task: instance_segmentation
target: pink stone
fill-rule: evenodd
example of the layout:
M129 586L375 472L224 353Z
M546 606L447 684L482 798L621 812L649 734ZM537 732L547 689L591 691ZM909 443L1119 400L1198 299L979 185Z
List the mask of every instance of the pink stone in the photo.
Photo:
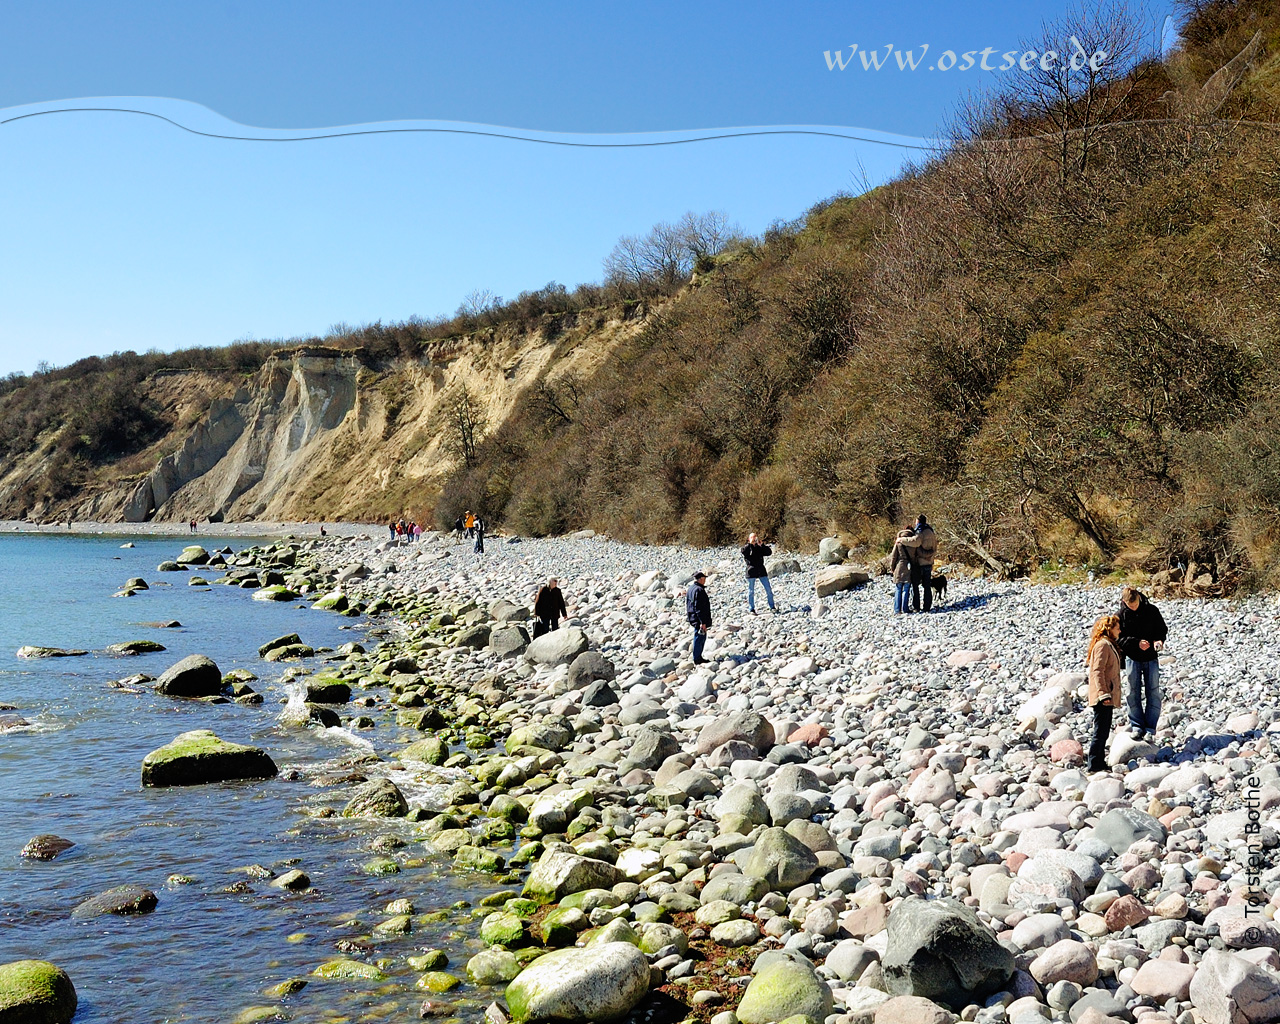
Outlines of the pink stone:
M1147 920L1150 914L1139 900L1133 895L1128 895L1118 898L1105 912L1104 919L1109 930L1113 932L1120 931L1126 927L1135 926Z
M1082 763L1084 759L1084 753L1082 745L1075 739L1064 739L1053 744L1050 749L1050 760L1056 763L1073 764Z
M1195 966L1178 962L1160 959L1154 959L1146 962L1140 966L1130 985L1137 994L1154 998L1157 1002L1162 1004L1173 998L1184 1001L1189 999L1189 988L1196 971Z
M810 747L815 746L822 740L829 736L829 732L826 727L819 723L808 723L798 727L787 738L787 743L802 743Z

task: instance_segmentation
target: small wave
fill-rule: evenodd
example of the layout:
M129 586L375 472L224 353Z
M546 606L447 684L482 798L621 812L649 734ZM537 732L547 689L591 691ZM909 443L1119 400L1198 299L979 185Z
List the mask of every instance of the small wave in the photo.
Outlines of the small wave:
M328 727L323 730L324 735L331 737L363 751L374 752L375 748L374 744L364 737L356 734L346 727Z

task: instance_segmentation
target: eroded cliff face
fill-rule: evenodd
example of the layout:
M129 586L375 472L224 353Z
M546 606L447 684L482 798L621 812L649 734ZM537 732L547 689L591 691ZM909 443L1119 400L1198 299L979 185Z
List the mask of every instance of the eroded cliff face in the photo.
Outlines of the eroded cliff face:
M205 519L290 521L425 516L434 505L441 482L454 463L444 451L450 408L464 386L478 403L489 430L496 429L512 411L519 394L545 376L552 379L569 372L588 377L618 342L640 327L644 321L600 314L549 335L545 329L524 333L501 327L484 335L438 343L422 358L373 367L360 353L307 345L275 355L243 386L227 385L208 401L207 411L157 445L154 468L126 479L104 476L55 512L73 518L129 521Z

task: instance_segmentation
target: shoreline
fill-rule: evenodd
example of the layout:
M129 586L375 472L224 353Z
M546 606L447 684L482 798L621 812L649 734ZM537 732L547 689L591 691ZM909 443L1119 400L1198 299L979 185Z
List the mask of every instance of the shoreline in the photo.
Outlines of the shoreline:
M252 521L228 523L199 522L197 531L191 531L185 522L148 522L142 523L74 521L69 531L64 523L39 524L21 520L0 520L0 537L16 534L56 535L61 536L186 537L199 544L199 537L221 538L283 538L291 536L298 540L319 539L320 521L301 522ZM378 536L377 531L386 532L386 525L339 522L324 522L327 535L338 537Z
M889 578L815 602L816 555L795 556L799 569L771 577L781 614L748 615L741 559L737 550L634 546L598 538L491 539L484 557L435 533L412 545L390 545L374 527L349 525L352 532L261 548L253 564L228 556L228 574L293 570L308 602L340 612L368 611L381 645L320 660L298 650L285 678L318 691L345 684L351 703L304 703L291 726L342 723L374 744L377 757L300 814L351 814L428 845L426 862L389 844L388 895L341 958L315 964L315 975L344 978L360 1005L361 979L395 984L406 1011L426 994L420 1013L519 1020L529 988L608 976L611 1017L651 1011L650 991L680 1002L682 1016L709 1024L763 1024L801 1013L813 1024L873 1024L877 1014L930 1013L930 1021L1054 1019L1081 1003L1125 1022L1176 1024L1202 1005L1187 984L1228 970L1215 957L1243 958L1280 988L1258 963L1280 944L1280 931L1244 896L1258 887L1246 828L1251 813L1280 828L1280 717L1274 686L1280 663L1271 643L1280 618L1269 598L1162 602L1172 633L1163 659L1165 707L1157 746L1112 732L1110 772L1080 771L1090 714L1080 704L1083 629L1118 596L1103 585L1013 583L957 576L937 615L892 616ZM474 908L451 907L442 951L421 945L443 910L416 917L423 863L488 893ZM705 568L715 617L703 667L689 662L683 581ZM559 629L529 646L531 588L551 574L560 578L571 612ZM948 933L982 950L983 971L964 993L946 986ZM284 978L274 1011L307 1010L318 988ZM201 542L179 523L141 534ZM245 532L209 536L271 537L259 524L224 524Z

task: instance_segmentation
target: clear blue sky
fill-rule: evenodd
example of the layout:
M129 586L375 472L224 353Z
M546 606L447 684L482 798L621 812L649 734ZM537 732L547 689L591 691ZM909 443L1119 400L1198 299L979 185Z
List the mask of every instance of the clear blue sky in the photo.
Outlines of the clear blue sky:
M600 278L600 262L617 238L690 211L722 210L749 232L797 215L825 195L891 176L912 151L812 136L771 136L642 149L572 149L477 137L407 134L282 143L224 141L193 136L153 119L111 112L34 117L0 126L0 374L101 353L322 334L332 325L448 313L475 287L509 297L554 279L569 285ZM468 122L545 133L656 133L742 126L828 125L931 137L960 97L993 81L998 72L863 70L859 62L832 72L823 53L858 49L1012 50L1065 10L1066 3L670 3L342 3L96 4L22 1L7 5L0 46L0 117L67 105L138 107L211 132L281 138L280 131L390 121ZM1152 7L1153 30L1167 12L1168 2Z

